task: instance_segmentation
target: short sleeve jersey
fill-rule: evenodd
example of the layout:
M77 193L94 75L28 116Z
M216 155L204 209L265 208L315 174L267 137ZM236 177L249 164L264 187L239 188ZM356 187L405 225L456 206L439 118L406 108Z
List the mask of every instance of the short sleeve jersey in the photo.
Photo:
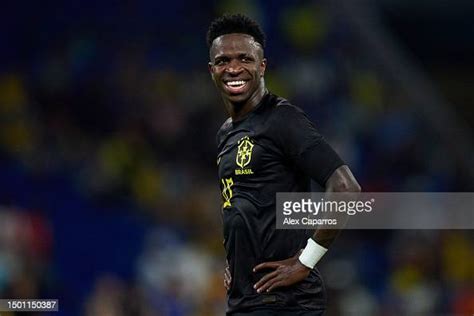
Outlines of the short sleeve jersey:
M323 284L318 271L314 269L304 281L290 287L277 289L269 293L258 294L253 286L267 271L256 273L252 271L254 266L265 261L283 260L293 256L306 245L306 240L313 232L302 230L275 230L276 216L275 201L277 192L306 192L311 190L311 178L323 187L332 173L344 163L319 133L303 111L286 100L271 94L266 94L254 110L241 120L234 122L229 118L217 133L218 154L217 159L219 180L222 194L222 212L224 228L224 244L232 276L232 283L228 295L229 300L228 313L265 308L317 310L325 308L325 296Z

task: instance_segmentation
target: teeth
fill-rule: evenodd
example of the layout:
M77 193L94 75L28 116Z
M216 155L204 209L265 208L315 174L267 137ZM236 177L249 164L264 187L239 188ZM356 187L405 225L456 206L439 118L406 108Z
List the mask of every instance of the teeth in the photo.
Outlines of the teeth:
M226 85L233 86L240 86L245 84L245 81L231 81L226 83L228 84Z

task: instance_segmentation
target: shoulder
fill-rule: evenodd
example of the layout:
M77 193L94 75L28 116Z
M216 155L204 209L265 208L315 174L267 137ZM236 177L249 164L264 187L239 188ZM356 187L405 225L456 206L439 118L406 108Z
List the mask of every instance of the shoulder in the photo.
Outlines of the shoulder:
M229 130L232 126L232 118L230 117L226 119L219 129L218 132L219 133L223 131Z
M273 123L280 123L291 122L296 119L300 119L302 118L307 119L307 117L303 110L286 99L278 96L272 95L272 106L271 104L272 111L272 118Z
M227 134L227 133L232 127L232 118L230 117L226 119L217 132L216 137L218 145L220 143L220 139L222 136L223 135Z

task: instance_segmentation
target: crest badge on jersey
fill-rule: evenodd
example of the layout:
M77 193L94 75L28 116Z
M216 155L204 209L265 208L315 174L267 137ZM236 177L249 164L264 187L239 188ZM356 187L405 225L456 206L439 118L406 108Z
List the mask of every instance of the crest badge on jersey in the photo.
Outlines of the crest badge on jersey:
M249 168L245 169L246 166L251 162L254 145L251 140L248 136L245 136L238 141L238 148L236 158L236 164L241 168L235 170L235 174L238 175L249 174L253 174L253 171Z

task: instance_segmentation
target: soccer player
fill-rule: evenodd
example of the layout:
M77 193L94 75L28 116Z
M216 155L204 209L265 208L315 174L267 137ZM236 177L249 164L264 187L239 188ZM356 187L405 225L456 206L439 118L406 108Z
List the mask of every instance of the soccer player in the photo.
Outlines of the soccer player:
M324 312L326 304L325 290L319 273L315 266L338 234L337 230L319 229L315 232L304 230L276 230L276 192L309 192L312 178L328 191L337 192L359 192L360 187L349 169L318 132L302 110L267 90L264 79L266 61L264 57L265 37L259 25L247 16L237 14L222 16L211 23L207 35L210 56L209 71L230 116L217 133L218 154L217 158L218 172L223 198L222 212L224 228L224 243L228 264L224 278L228 296L227 315L320 315Z

